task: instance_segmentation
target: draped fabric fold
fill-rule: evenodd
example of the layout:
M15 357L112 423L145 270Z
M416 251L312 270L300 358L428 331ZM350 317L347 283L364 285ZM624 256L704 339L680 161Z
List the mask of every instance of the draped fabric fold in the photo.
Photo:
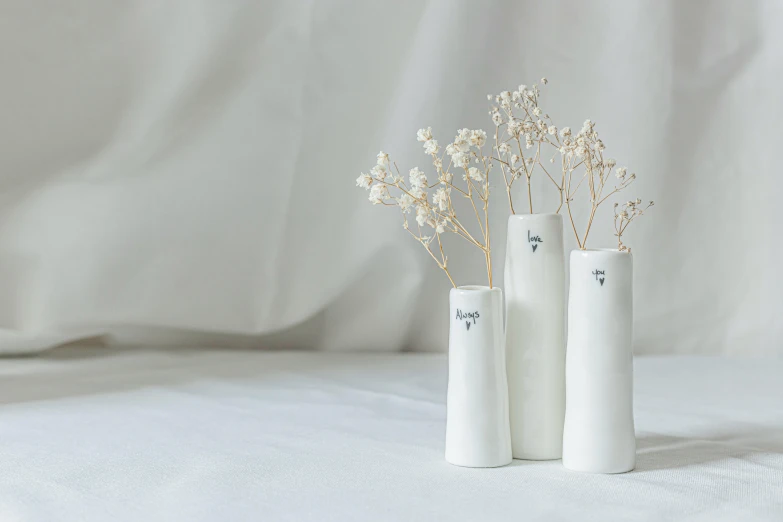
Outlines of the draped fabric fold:
M429 162L415 138L417 129L429 126L443 145L462 127L492 129L485 95L548 77L541 104L559 125L579 128L586 118L594 119L610 154L639 178L621 198L653 199L657 205L629 229L626 242L633 248L635 267L635 348L638 353L685 353L783 355L783 323L779 319L783 281L779 274L781 216L775 205L782 188L773 141L783 130L783 103L776 90L783 68L782 6L772 2L579 1L433 1L365 2L354 0L115 2L80 0L59 4L7 0L0 7L0 68L3 80L0 131L0 354L32 352L88 337L112 344L213 344L223 346L336 350L443 350L446 345L448 282L421 247L402 230L402 218L392 209L372 207L353 180L373 165L379 148L391 154L404 173L415 165L428 172ZM457 237L445 245L454 276L460 284L485 284L483 256ZM494 281L501 285L507 211L502 178L497 177L492 210ZM612 247L611 207L599 213L587 246ZM545 178L533 185L534 211L554 211L557 196ZM576 216L584 224L588 213L581 207ZM567 249L577 244L566 229Z

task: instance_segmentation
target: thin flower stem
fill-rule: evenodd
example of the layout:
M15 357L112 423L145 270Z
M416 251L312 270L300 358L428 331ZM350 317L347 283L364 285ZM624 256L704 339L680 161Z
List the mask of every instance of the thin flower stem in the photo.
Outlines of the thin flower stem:
M431 209L435 214L451 223L455 224L455 232L462 237L483 250L485 247L474 238L456 218L454 215L445 214L434 207ZM414 196L404 188L398 185L387 182L383 180L375 180L388 186L392 186L400 190L411 197L417 202L427 204L427 201ZM387 204L387 206L394 206L396 205Z
M573 192L572 195L576 193L584 180L587 176L587 173L586 173L584 174L583 174L579 182Z
M583 251L586 247L586 243L587 239L597 208L597 206L592 206L591 212L586 230L580 247Z
M508 201L511 214L514 215L515 211L513 205L513 201L511 195L510 187L513 182L513 171L512 174L512 179L511 184L506 175L504 164L509 165L503 161L498 158L491 158L492 159L497 159L500 163L501 171L505 182ZM497 151L499 144L499 127L496 127L495 134L495 147ZM499 149L497 154L500 155Z
M481 233L484 238L486 244L486 234L474 200L472 194L472 184L468 181L468 191L467 198L469 199L472 206L481 231ZM466 171L467 174L467 168Z
M421 236L418 236L408 229L406 229L412 236L418 240L431 256L442 270L443 270L455 289L457 287L450 274L446 265L440 261L436 257L431 250L430 246L423 241ZM438 240L440 243L439 233L438 235ZM442 254L442 248L441 251Z
M490 246L490 230L488 220L488 209L489 189L488 178L485 178L485 193L484 206L485 228L486 232L485 239L485 243L486 247L485 254L488 276L488 281L489 287L491 290L493 286L492 277L491 249Z
M562 190L560 186L549 173L543 165L539 159L538 164L546 174L547 176L552 182L558 190Z
M442 267L447 276L452 284L455 289L457 286L451 276L447 266L447 260L443 250L442 241L441 243L440 233L436 232L437 238L440 251L442 260Z

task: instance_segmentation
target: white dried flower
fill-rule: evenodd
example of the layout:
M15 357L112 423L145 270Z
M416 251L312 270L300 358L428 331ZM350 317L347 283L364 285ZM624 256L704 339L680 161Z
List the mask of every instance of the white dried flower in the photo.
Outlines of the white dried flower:
M563 127L560 131L561 138L562 137L566 137L571 135L571 131L570 127Z
M463 138L462 136L457 136L454 141L454 145L458 152L468 152L470 149L470 143L467 138Z
M476 181L483 181L483 176L481 172L478 168L474 167L472 167L468 169L468 174L470 178Z
M386 186L381 184L373 184L370 190L368 199L374 204L379 204L383 202L385 198L389 196L388 191Z
M618 167L616 170L616 176L618 179L622 179L626 176L627 168L623 167Z
M466 168L469 166L470 160L470 155L462 152L457 152L456 154L452 155L451 159L453 164L457 167Z
M496 111L492 113L492 119L493 123L497 126L499 126L503 123L503 119L501 115L498 111Z
M423 128L418 130L417 135L417 141L421 142L425 142L432 139L433 138L432 131L431 127L427 127L426 129Z
M544 86L545 85L549 82L548 81L546 77L542 77L544 78L541 78L541 82Z
M511 163L512 165L518 163L520 159L521 158L517 155L515 154L511 156Z
M361 173L359 177L356 180L356 185L360 187L368 190L373 181L373 177L365 173Z
M523 122L516 120L509 120L507 128L508 133L513 137L519 136L522 131L523 127Z
M407 213L414 204L414 200L411 196L407 194L403 194L396 200L403 213L404 212Z
M490 101L492 100L493 96L491 94L487 94L487 100Z
M519 90L520 94L524 94L527 88L527 85L523 84L521 84L520 86L519 84L518 92Z
M444 187L440 187L433 195L432 200L433 204L437 205L442 212L448 209L449 195L449 190Z
M439 153L439 146L437 140L429 139L424 144L424 149L425 153L430 155Z
M408 192L410 193L412 197L416 198L418 200L425 200L427 199L427 195L425 190L421 187L414 187Z
M553 125L548 127L547 131L549 135L555 135L557 134L557 130L556 126Z
M586 155L587 151L587 149L583 146L578 146L574 151L579 157Z
M507 143L503 143L498 146L498 152L505 155L509 153L510 153L510 147Z
M542 111L540 107L535 107L533 110L534 115L539 116L542 114Z
M377 156L377 165L385 167L389 165L389 156L388 154L383 152L384 151L380 151Z
M605 162L606 166L611 169L612 168L616 165L616 160L612 158L608 158Z
M429 215L429 210L426 206L422 205L418 205L416 209L416 220L419 226L423 226L426 225Z
M458 152L457 147L452 143L451 143L447 145L446 149L446 153L450 156L452 156Z
M441 234L445 232L444 224L446 223L442 222L438 222L435 228L435 229L438 234Z
M385 167L379 164L375 166L370 171L373 176L374 177L379 180L384 180L386 177L387 173Z
M418 167L415 167L409 171L409 180L412 187L419 188L423 188L427 186L428 182L425 173L421 171Z
M504 91L500 93L501 100L507 101L511 99L511 95L510 91Z
M481 147L485 144L487 136L486 132L480 129L471 131L469 142L472 146Z

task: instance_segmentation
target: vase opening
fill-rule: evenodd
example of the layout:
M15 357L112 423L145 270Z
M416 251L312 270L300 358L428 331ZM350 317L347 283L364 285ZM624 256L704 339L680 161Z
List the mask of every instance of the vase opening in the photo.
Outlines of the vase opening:
M487 286L479 285L464 285L466 286L461 286L457 287L458 290L469 291L486 291L491 289ZM493 287L493 289L495 288L497 287Z

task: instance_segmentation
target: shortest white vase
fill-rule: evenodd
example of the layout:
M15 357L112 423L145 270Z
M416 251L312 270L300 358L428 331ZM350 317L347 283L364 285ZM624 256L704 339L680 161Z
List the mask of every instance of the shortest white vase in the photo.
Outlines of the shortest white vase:
M495 467L507 465L512 461L507 378L505 362L502 305L502 291L496 287L491 289L483 286L464 286L450 290L449 375L447 401L447 417L445 458L451 464L467 467Z
M566 357L566 408L563 443L563 465L570 470L597 473L622 473L634 469L636 453L633 411L632 326L633 322L632 297L632 257L630 253L613 250L578 250L571 253L570 266L570 286L568 310L568 335Z

